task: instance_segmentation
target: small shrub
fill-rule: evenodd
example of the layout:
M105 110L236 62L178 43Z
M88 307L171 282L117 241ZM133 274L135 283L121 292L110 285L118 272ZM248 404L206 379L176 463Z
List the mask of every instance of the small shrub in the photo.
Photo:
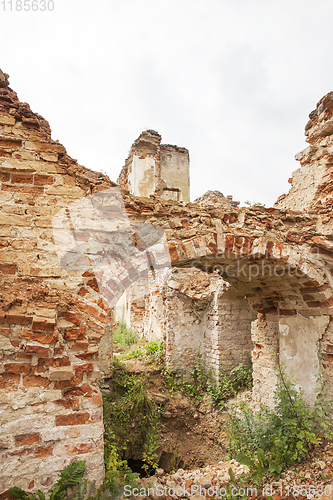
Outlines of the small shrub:
M277 385L274 396L275 407L270 409L262 404L259 411L253 411L247 405L242 406L241 416L237 415L235 411L230 412L230 448L232 453L238 461L250 467L254 481L260 480L266 473L273 473L276 478L280 477L281 473L286 467L307 457L312 446L318 443L314 428L315 416L314 411L304 402L303 393L296 390L296 383L288 378L283 367L279 365Z
M243 203L246 205L250 207L253 206L258 206L265 207L265 204L263 204L260 202L252 202L248 200L247 200Z
M227 400L234 396L240 390L244 388L252 388L252 366L251 359L243 359L228 375L225 371L220 372L219 379L216 380L212 371L207 371L202 363L200 355L198 355L195 363L195 367L191 376L192 380L188 382L183 382L183 376L181 382L176 385L175 380L175 375L167 371L167 377L166 384L173 392L176 387L197 401L207 393L210 397L211 401L213 405L221 409L225 407Z

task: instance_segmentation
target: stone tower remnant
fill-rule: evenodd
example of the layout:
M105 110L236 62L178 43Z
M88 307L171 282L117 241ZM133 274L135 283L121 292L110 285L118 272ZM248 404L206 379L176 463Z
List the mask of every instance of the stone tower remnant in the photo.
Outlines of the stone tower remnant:
M161 144L161 136L155 130L146 130L135 140L132 146L128 157L118 179L118 183L122 186L128 189L129 192L137 196L146 197L153 195L159 196L163 199L171 199L177 201L190 202L190 194L189 161L189 153L186 148L170 145Z

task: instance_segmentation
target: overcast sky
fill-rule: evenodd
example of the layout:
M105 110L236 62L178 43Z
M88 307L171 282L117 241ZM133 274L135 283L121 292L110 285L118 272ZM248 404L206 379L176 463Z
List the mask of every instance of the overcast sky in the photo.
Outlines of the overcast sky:
M106 171L112 180L116 180L132 143L144 128L156 129L162 136L162 142L186 147L190 150L192 200L209 190L219 190L225 195L232 194L235 200L261 202L269 206L291 186L286 182L298 165L293 156L306 147L304 129L308 116L322 96L333 89L333 0L54 0L54 10L48 12L18 11L20 0L0 0L0 69L10 74L10 83L22 101L29 102L32 110L44 116L50 123L54 138L63 143L70 155L88 168ZM43 0L36 0L41 8Z

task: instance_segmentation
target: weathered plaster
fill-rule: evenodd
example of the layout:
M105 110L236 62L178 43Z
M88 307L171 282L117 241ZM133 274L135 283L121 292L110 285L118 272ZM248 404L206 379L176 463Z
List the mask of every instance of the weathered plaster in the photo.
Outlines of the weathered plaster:
M330 321L330 316L325 316L305 317L299 314L298 315L280 319L279 324L280 361L286 365L287 372L296 379L298 388L304 391L304 397L308 403L313 404L316 397L316 389L318 388L320 363L318 356L319 342L322 338Z

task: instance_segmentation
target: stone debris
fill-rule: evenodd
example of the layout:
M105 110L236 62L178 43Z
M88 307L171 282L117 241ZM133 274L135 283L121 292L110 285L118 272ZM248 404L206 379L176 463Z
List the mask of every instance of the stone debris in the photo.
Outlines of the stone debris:
M145 491L147 495L139 495L134 497L141 500L158 498L162 500L184 498L192 499L201 498L206 500L213 498L225 498L225 490L229 487L235 487L230 481L229 469L232 469L237 481L243 475L248 473L250 469L233 459L225 462L221 462L216 466L211 466L190 470L179 469L173 473L168 474L162 469L157 469L154 476L138 480L138 490ZM265 499L269 495L275 500L280 500L297 497L310 499L330 500L333 496L333 480L332 476L333 456L333 447L331 443L326 445L316 447L306 461L293 466L282 474L278 481L272 476L267 478L263 485L256 487L250 483L244 488L249 488L248 497L255 499ZM244 483L240 480L236 488L244 487ZM125 498L135 498L127 496Z
M199 204L203 206L210 206L214 207L219 206L226 208L235 208L241 203L237 201L233 201L232 195L224 196L221 192L216 190L214 191L208 190L205 194L197 198L194 202Z

